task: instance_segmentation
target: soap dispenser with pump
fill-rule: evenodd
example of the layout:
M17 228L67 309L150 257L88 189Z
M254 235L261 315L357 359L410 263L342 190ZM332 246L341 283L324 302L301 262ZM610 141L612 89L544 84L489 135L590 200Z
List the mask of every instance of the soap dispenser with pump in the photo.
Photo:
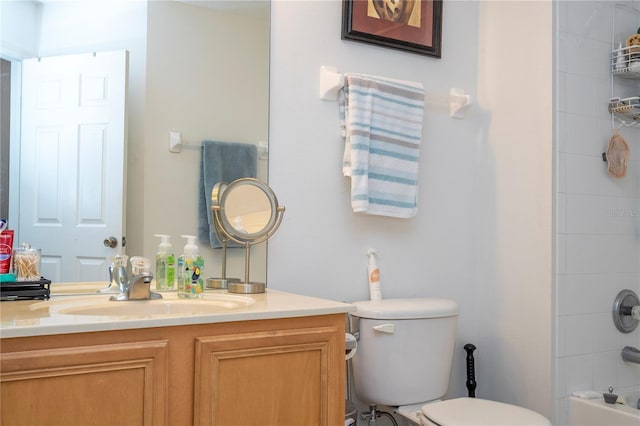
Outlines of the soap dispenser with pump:
M177 289L179 298L202 298L203 292L203 284L202 273L204 270L204 259L199 253L199 249L197 243L197 237L192 235L181 235L187 241L182 254L178 257ZM196 279L193 280L194 272L198 272Z
M156 286L156 290L170 290L174 289L175 283L175 257L170 240L170 236L163 234L155 234L154 236L161 238L156 258L155 272Z

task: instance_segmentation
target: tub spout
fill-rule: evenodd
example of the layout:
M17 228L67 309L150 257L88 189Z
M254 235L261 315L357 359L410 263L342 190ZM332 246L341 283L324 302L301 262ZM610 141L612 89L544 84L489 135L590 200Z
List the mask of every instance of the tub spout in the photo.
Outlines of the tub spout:
M624 361L640 364L640 350L634 347L629 346L625 346L622 351L622 357Z

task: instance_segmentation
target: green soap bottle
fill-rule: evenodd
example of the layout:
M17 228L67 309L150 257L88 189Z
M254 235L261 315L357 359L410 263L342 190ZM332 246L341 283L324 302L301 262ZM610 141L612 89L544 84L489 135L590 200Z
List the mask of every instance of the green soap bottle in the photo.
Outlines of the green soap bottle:
M161 240L158 251L156 255L156 267L155 271L156 287L157 290L171 290L175 288L175 256L172 250L172 246L170 242L170 235L156 234L154 236L161 238Z
M177 276L178 298L202 298L204 289L202 275L204 268L204 258L198 252L197 237L190 235L182 235L187 241L182 254L178 257L177 272ZM197 277L193 280L194 272L197 272Z

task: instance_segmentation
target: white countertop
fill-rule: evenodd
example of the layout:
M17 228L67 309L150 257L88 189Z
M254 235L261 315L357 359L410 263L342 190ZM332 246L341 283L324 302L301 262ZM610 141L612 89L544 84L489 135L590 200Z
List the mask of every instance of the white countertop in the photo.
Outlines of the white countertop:
M224 307L215 312L201 312L123 315L82 315L65 313L70 307L97 306L109 308L121 304L140 304L141 311L146 310L144 305L158 303L158 301L133 301L121 302L109 301L110 294L96 294L96 285L52 285L52 296L50 300L18 301L0 302L0 337L4 338L73 333L183 325L298 317L354 312L355 306L344 303L269 289L263 294L231 295L225 290L207 290L201 302L205 304L225 300L228 296L241 302L242 306L228 308ZM187 299L178 299L175 291L162 293L164 304L199 303L201 300Z

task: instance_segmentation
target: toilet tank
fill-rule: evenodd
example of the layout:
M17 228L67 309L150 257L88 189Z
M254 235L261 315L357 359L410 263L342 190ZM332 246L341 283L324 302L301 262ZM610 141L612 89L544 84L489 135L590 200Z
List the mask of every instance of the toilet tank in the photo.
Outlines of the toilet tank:
M351 313L352 323L357 320L359 331L359 339L356 353L352 359L353 367L354 388L359 399L366 403L393 406L409 405L439 399L446 393L450 378L459 308L453 300L429 298L416 299L385 299L381 301L356 302L357 310Z

